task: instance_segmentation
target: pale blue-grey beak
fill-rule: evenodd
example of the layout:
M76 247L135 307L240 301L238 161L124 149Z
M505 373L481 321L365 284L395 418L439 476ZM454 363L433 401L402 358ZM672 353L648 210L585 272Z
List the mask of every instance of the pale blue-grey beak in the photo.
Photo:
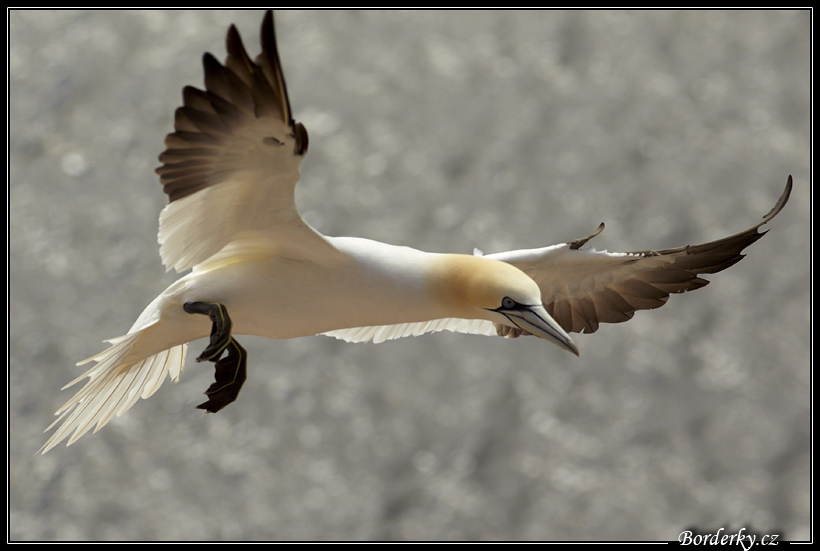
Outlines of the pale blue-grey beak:
M554 343L578 356L579 350L572 339L547 312L541 304L531 305L516 304L514 308L501 308L496 311L502 314L514 325L526 332Z

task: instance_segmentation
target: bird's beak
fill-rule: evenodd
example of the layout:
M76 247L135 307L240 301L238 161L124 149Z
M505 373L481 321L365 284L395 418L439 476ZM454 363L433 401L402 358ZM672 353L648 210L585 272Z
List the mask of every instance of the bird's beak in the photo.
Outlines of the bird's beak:
M547 312L541 304L536 305L520 305L512 309L503 309L497 310L503 314L515 325L526 332L554 343L578 356L580 351L572 339Z

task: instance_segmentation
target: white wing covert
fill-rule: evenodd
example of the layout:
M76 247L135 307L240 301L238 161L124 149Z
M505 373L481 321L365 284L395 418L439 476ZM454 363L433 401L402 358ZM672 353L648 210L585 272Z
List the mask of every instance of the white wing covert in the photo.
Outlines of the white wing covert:
M254 61L250 59L234 26L230 27L226 39L227 58L223 66L210 54L204 55L205 91L187 85L183 91L183 105L175 113L175 131L166 137L166 150L159 156L163 165L156 170L170 201L160 216L159 242L162 260L168 269L183 271L205 260L237 238L268 239L273 246L307 242L314 246L322 246L323 240L301 220L294 203L294 189L299 176L299 166L308 146L308 137L304 126L293 121L276 45L273 16L269 11L263 21L261 35L262 51Z

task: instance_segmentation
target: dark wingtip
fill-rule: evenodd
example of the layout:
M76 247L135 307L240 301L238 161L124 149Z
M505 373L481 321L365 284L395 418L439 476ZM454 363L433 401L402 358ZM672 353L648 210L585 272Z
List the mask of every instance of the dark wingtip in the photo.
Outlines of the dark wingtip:
M267 10L263 19L260 34L263 51L274 56L277 51L274 16L272 10Z
M236 50L238 45L239 48L245 49L242 44L241 37L235 24L231 24L228 29L226 36L226 50L230 53Z
M262 47L263 55L267 56L271 68L275 71L278 76L285 107L286 113L284 113L286 123L293 126L295 122L292 115L291 108L286 85L279 55L277 41L275 26L275 18L272 10L267 10L263 19L260 34L260 39ZM299 150L306 151L306 141L304 147L297 147L297 154L299 154Z
M793 180L792 175L789 175L787 181L784 191L775 206L768 214L764 216L761 225L766 223L773 219L782 209L788 201L793 185Z

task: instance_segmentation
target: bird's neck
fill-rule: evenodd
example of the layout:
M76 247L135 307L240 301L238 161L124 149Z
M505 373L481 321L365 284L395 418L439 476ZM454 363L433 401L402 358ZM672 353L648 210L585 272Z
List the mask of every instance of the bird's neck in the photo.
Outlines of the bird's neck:
M473 256L430 253L407 247L395 246L359 238L333 238L332 243L348 257L347 268L342 271L355 281L355 292L349 294L344 300L362 312L362 320L370 320L366 325L382 324L410 323L450 317L474 318L478 312L472 307L467 306L464 282L475 268L475 260L484 260Z

